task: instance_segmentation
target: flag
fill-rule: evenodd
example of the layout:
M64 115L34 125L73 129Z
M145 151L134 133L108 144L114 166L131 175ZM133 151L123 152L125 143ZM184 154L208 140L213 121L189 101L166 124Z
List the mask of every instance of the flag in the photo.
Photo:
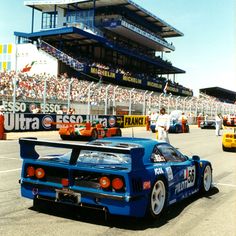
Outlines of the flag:
M36 61L31 61L33 62L29 65L30 64L26 64L24 68L20 71L24 73L26 72L29 72L34 64L35 64Z
M167 81L163 90L164 94L166 94L168 89L168 81Z

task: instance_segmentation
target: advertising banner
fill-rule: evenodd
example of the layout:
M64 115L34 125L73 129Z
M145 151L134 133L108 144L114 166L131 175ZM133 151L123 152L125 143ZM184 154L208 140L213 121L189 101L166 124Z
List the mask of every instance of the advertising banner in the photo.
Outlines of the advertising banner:
M57 113L61 108L61 107L65 105L66 104L57 104L49 103L45 104L45 109L44 108L44 104L39 102L32 102L20 101L16 101L15 106L15 112L18 113L33 113L34 108L35 109L38 109L38 112L41 112L45 110L45 114L46 113ZM14 105L12 101L2 101L2 104L5 112L13 112L13 109Z
M125 115L124 118L124 128L133 127L142 127L146 126L147 118L147 116L139 115Z
M92 122L97 121L106 127L122 127L123 123L123 116L88 115L71 115L43 114L17 113L15 114L11 113L7 113L3 115L5 116L4 125L5 131L8 132L41 131L50 131L59 129L60 125L52 125L51 122L62 122L66 123L70 122L77 123L81 123L89 121Z

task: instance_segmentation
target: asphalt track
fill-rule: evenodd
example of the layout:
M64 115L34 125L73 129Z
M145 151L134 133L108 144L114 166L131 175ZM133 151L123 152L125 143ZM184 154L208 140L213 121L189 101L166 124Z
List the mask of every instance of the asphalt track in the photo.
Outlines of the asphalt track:
M102 213L88 210L75 212L69 207L55 206L49 205L38 211L32 207L32 201L21 197L20 194L20 187L18 183L21 166L21 161L19 157L19 147L17 139L21 136L35 136L41 139L59 140L57 132L47 132L8 134L8 140L4 141L0 141L0 235L5 236L49 235L51 236L58 235L62 236L86 235L106 236L115 235L123 236L134 235L140 235L151 236L155 235L174 236L192 235L203 236L217 235L221 236L225 235L229 236L236 235L236 153L223 152L221 146L221 137L216 137L213 130L201 130L192 126L190 134L170 134L170 143L189 156L196 154L211 161L213 166L214 186L210 193L205 196L201 196L197 195L174 205L168 208L162 219L154 221L150 221L143 219L135 219L126 217L112 216L107 222ZM143 128L134 128L134 137L146 137L155 138L155 135L147 131ZM132 130L128 129L123 131L124 136L128 136L132 135Z

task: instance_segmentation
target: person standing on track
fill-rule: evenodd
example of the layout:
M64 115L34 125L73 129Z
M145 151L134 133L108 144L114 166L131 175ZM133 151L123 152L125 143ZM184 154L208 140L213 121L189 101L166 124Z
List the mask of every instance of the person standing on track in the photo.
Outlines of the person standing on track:
M157 119L156 126L156 128L158 132L158 141L164 141L168 143L169 143L168 132L170 125L170 118L168 114L166 114L166 112L165 108L161 108L160 110L160 114Z
M215 122L216 132L216 136L220 136L220 131L222 124L222 118L221 114L217 114L215 118Z

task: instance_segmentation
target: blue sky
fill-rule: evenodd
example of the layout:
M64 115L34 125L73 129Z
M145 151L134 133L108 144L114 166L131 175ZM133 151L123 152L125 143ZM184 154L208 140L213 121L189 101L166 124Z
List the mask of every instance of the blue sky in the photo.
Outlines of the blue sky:
M167 58L171 60L173 65L185 70L186 74L176 76L176 80L183 85L194 89L195 95L200 88L217 86L236 91L236 5L235 0L144 0L133 0L138 4L147 9L185 34L183 37L167 39L175 44L176 51L171 53L166 54ZM31 9L23 5L24 0L9 0L3 2L0 11L0 27L1 31L0 38L0 43L14 42L13 31L29 32L31 28ZM40 19L35 24L35 29L40 26Z

